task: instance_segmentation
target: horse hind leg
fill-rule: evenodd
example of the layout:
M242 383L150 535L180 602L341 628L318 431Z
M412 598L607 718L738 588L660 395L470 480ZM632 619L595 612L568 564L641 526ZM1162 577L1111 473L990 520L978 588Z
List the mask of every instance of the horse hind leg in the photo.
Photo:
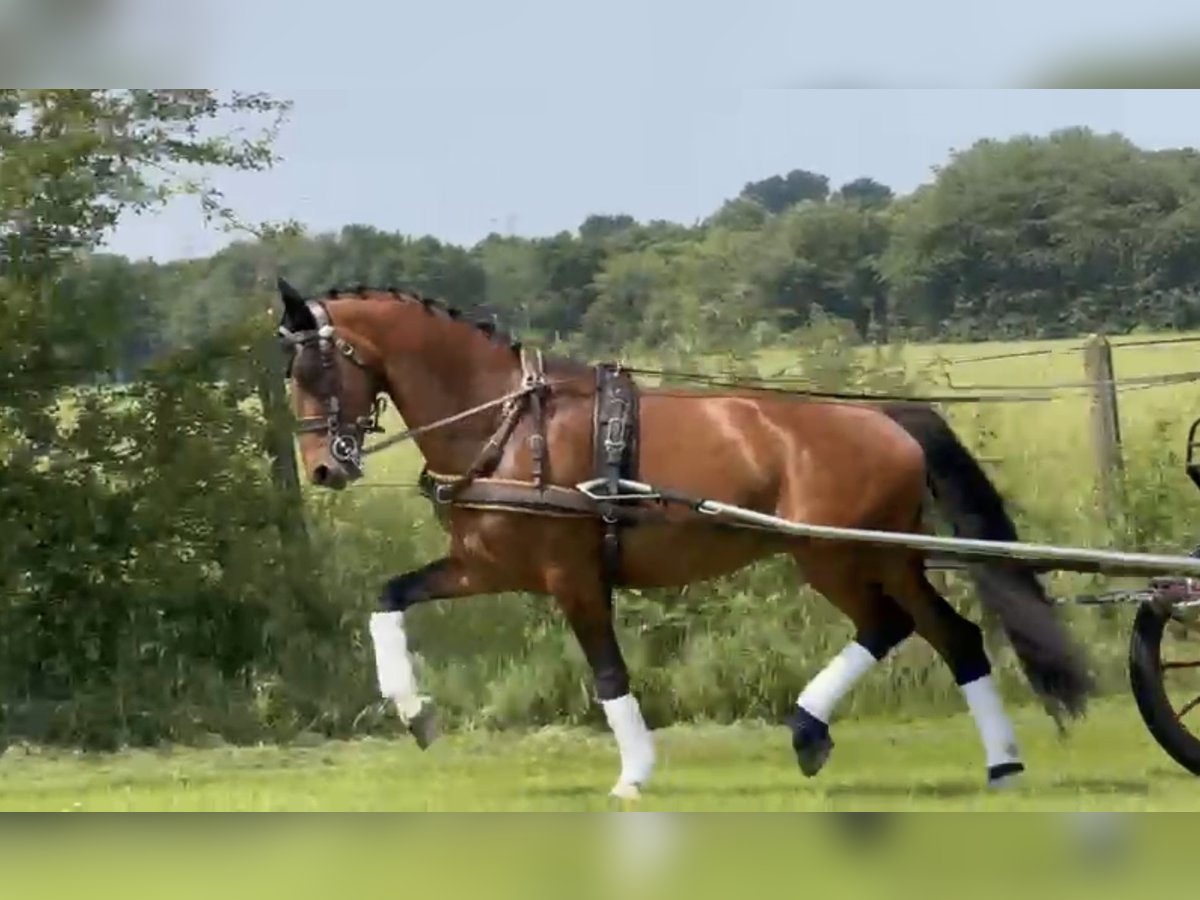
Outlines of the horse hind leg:
M788 720L792 735L792 744L802 773L807 777L814 777L826 764L834 746L830 730L830 724L837 706L859 680L914 631L914 622L907 612L884 593L879 585L864 579L861 568L848 559L845 565L831 566L832 561L827 555L820 566L810 559L806 570L809 583L852 620L856 629L855 637L804 687Z
M1012 784L1023 774L1024 768L1014 730L995 684L980 627L960 615L929 581L919 558L912 558L903 566L897 568L888 588L911 615L917 632L934 648L949 667L972 715L984 750L989 787L1003 787Z

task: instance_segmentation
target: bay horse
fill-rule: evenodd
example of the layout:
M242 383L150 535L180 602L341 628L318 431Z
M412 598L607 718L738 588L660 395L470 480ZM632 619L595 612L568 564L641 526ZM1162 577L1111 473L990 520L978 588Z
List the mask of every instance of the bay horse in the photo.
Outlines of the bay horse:
M639 385L617 366L542 356L450 307L408 291L358 288L309 299L280 278L280 335L286 347L303 470L315 486L342 491L363 475L363 438L377 428L378 402L390 398L426 463L421 482L450 538L447 555L386 581L370 621L378 687L423 749L435 738L433 702L418 691L404 625L405 612L430 600L509 592L549 595L556 601L591 667L596 694L616 742L621 766L611 795L636 799L653 773L656 757L613 626L613 587L675 587L728 575L766 557L790 555L803 579L851 620L856 636L799 694L786 723L802 774L816 776L834 749L830 726L836 706L857 681L915 631L948 665L979 731L988 787L1011 784L1026 768L996 686L980 628L954 610L927 579L923 552L903 547L800 538L751 528L721 527L690 509L662 508L619 494L620 477L805 523L887 531L920 532L930 498L961 537L1016 541L1016 530L995 487L940 414L929 404L894 401L864 404L742 388L715 390ZM1085 655L1068 634L1032 569L1007 559L966 564L979 596L998 619L1034 692L1058 724L1083 715L1092 684ZM574 488L589 479L611 487L597 499Z

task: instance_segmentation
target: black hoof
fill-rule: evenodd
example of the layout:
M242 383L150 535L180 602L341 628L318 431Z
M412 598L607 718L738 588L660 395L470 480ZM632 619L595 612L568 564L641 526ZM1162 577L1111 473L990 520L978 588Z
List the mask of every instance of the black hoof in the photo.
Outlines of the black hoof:
M407 724L407 728L415 740L418 747L423 750L427 749L436 739L438 735L437 731L436 712L432 704L425 704L421 709Z
M792 743L800 769L806 777L813 777L824 767L834 746L828 726L798 706L790 719L792 734Z
M1016 780L1025 770L1025 766L1019 762L1011 762L988 767L988 786L993 787L999 787Z

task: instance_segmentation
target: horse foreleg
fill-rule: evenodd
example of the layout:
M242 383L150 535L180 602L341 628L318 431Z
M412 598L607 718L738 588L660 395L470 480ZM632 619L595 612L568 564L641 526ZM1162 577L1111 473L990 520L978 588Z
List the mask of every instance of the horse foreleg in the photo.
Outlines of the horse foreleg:
M374 648L378 689L382 696L393 704L400 718L423 750L436 739L436 719L432 699L420 694L404 624L405 612L414 605L431 600L465 595L474 592L465 567L447 556L421 568L392 578L384 586L379 603L380 608L370 616L369 629Z
M612 796L624 799L637 799L643 786L648 782L655 763L655 750L652 737L643 719L637 699L631 692L627 668L614 631L612 611L602 591L576 592L556 593L556 597L592 669L596 691L619 750L621 762L619 777L610 792Z

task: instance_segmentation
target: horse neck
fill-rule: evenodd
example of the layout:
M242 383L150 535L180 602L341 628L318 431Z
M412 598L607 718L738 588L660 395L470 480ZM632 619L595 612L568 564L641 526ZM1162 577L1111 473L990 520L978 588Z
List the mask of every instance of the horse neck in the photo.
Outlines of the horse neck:
M434 335L421 341L417 350L392 354L388 365L389 396L409 429L429 426L479 405L504 397L519 386L521 374L519 361L511 349L490 342L476 331L445 328L455 323L440 323L446 333ZM415 436L414 440L431 469L448 474L465 471L500 424L502 412L497 406L448 425Z

